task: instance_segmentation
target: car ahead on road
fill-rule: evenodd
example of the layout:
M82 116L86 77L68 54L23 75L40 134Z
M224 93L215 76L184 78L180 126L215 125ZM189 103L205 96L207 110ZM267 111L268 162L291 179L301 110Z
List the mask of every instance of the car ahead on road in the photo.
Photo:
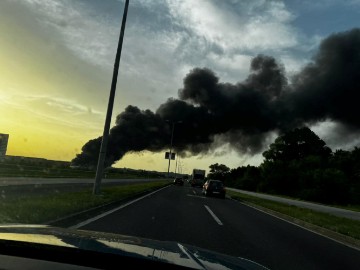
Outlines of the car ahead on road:
M183 186L184 184L184 180L181 178L175 178L174 181L174 185L178 185Z
M190 182L191 186L194 187L202 187L204 184L204 180L202 179L192 179Z
M219 180L207 180L203 186L203 191L202 191L205 196L217 196L224 199L226 194L226 191L223 182Z

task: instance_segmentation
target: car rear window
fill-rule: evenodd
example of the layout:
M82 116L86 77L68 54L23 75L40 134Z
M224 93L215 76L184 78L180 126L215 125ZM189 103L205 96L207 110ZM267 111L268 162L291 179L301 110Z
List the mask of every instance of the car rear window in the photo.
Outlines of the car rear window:
M223 183L221 182L215 181L217 182L210 182L211 187L216 187L220 188L223 187Z

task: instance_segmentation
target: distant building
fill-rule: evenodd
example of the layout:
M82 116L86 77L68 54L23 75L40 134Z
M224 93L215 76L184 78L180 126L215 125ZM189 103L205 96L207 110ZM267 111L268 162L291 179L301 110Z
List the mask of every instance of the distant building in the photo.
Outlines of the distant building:
M0 157L2 157L6 155L7 148L9 136L8 134L0 134Z

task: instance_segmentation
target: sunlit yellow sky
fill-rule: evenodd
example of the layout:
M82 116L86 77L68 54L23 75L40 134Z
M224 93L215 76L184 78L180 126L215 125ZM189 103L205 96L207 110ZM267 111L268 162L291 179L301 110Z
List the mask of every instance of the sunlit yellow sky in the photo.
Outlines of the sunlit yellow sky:
M110 0L106 1L14 0L1 0L0 5L0 133L10 134L7 154L70 161L88 140L100 136L102 132L111 80L113 63L121 20L123 1ZM295 5L290 6L281 1L274 5L254 0L259 5L263 5L263 13L257 13L268 23L266 30L255 24L247 10L230 11L225 5L217 5L212 1L202 1L201 5L192 5L190 1L140 1L132 0L130 4L114 110L113 119L129 104L154 110L169 97L176 97L178 89L182 87L182 78L192 67L203 66L211 68L225 81L234 82L244 79L248 73L250 59L258 53L268 53L281 59L289 73L298 71L309 58L321 39L331 31L324 26L316 31L306 26L306 12ZM218 162L232 167L261 163L261 154L254 156L239 155L224 145L209 156L186 157L181 161L183 171L188 173L195 167L207 169L209 165ZM167 163L163 153L129 153L115 166L167 171ZM250 32L245 35L243 31L226 23L227 12L232 12L231 20L238 20ZM339 31L352 25L339 24ZM254 39L245 39L247 34ZM199 24L188 25L191 21ZM236 39L243 36L245 41ZM178 10L189 11L182 14ZM267 40L265 48L262 40ZM306 45L309 49L302 49Z

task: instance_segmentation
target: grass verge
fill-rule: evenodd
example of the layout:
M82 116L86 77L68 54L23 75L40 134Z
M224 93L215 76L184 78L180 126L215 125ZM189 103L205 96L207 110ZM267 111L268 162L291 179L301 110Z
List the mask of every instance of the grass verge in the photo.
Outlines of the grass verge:
M54 178L95 178L95 170L91 170L75 168L65 167L59 167L50 164L46 165L15 164L3 163L0 162L0 177L31 177ZM141 170L124 170L116 168L112 168L110 169L105 169L104 178L128 179L139 178L143 178L162 179L163 177L162 173L152 172Z
M360 222L358 221L339 217L328 214L315 211L308 209L264 199L232 191L227 191L228 195L233 199L256 206L260 206L262 210L267 209L282 214L281 218L290 219L285 217L291 217L290 221L313 230L315 228L306 224L312 224L333 232L344 235L344 236L356 239L355 241L350 241L358 247L360 247L360 226ZM320 233L323 232L316 230Z
M39 224L58 219L76 213L99 206L126 199L135 196L144 192L144 191L151 190L167 185L169 181L159 181L155 182L119 186L113 187L103 187L101 195L93 196L91 190L87 190L76 192L72 192L48 196L42 196L19 198L0 201L0 223L14 223L35 224Z
M354 205L350 204L346 205L332 204L325 204L320 202L314 201L304 200L299 198L287 196L288 195L278 194L273 194L260 192L256 191L256 193L267 195L274 196L287 199L294 200L298 201L307 202L333 207L359 212L360 212L360 205Z

